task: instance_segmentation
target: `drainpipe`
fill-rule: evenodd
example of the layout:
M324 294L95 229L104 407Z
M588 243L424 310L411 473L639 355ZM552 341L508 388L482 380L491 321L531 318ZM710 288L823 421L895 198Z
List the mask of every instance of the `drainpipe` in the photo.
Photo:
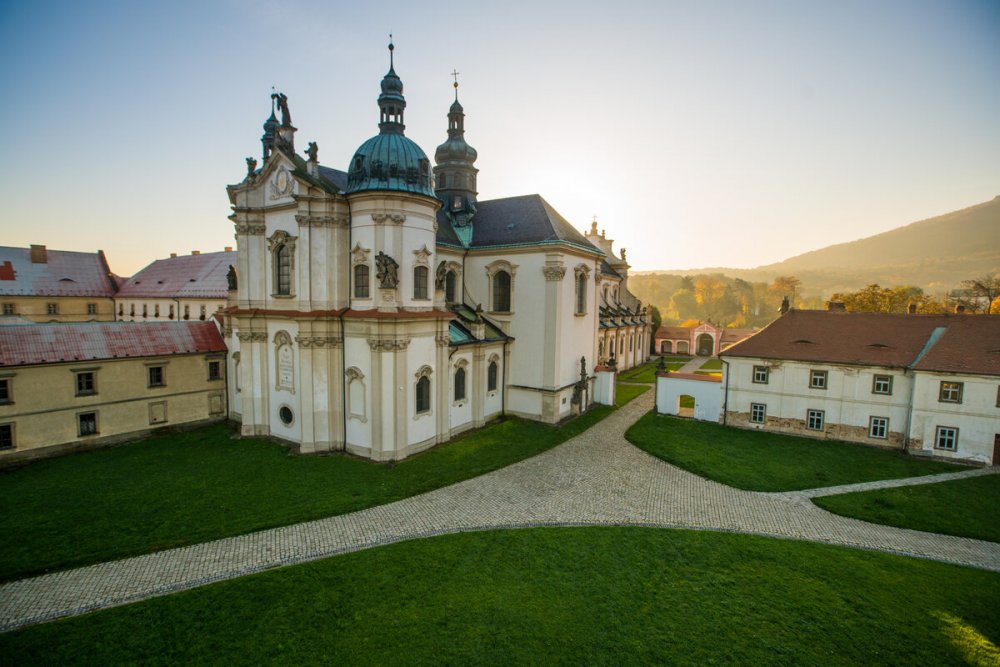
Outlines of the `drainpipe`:
M905 429L902 444L902 452L905 454L909 454L908 445L910 440L914 397L915 389L915 376L910 384L910 390L907 402L907 415L905 425ZM903 377L907 377L908 370L904 368L904 373Z
M340 379L342 399L342 429L343 437L342 450L346 452L347 436L347 426L348 416L346 411L347 399L346 393L347 387L345 380L346 362L346 335L344 317L346 309L342 309L339 317L341 336L341 364L342 370ZM347 283L348 287L347 300L347 308L350 308L352 296L353 267L351 263L351 245L353 228L350 202L348 199L348 253L347 257L348 269Z
M722 424L727 425L728 401L728 395L730 374L729 363L720 357L720 360L725 367L725 375L726 379L724 393L723 416Z

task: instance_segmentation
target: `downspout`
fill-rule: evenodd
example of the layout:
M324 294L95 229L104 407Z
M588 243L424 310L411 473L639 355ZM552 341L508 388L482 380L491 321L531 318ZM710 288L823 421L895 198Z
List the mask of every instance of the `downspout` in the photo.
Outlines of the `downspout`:
M725 375L726 379L724 391L723 418L722 424L725 426L727 424L728 402L729 383L730 375L729 363L720 357L720 360L725 367Z
M912 382L908 383L910 388L909 395L907 401L907 413L904 436L902 440L902 451L905 455L909 453L908 445L910 440L913 408L913 399L915 392L915 375ZM910 370L904 367L904 378Z

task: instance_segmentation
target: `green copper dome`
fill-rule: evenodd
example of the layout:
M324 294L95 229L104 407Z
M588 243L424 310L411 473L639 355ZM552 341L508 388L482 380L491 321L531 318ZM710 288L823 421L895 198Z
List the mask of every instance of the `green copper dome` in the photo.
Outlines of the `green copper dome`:
M421 194L431 197L435 196L431 183L429 159L417 144L400 133L382 133L371 138L359 147L351 161L348 171L348 185L346 193L374 190L400 191Z
M381 93L378 99L380 111L379 134L368 140L357 149L348 168L348 186L345 192L349 194L362 191L383 190L408 192L436 197L431 182L430 162L421 148L414 142L404 136L403 116L406 104L403 94L403 84L394 70L392 55L394 47L390 42L390 68L381 83Z

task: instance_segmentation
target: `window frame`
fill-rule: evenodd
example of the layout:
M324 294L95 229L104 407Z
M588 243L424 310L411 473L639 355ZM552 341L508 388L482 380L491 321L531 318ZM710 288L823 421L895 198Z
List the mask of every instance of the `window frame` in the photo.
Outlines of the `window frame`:
M959 428L948 426L937 426L935 432L934 449L939 449L943 451L949 451L956 452L958 448L959 436ZM942 440L950 442L950 446L942 446Z
M222 361L217 359L211 359L207 361L208 381L217 381L222 379L221 366L222 368Z
M429 274L429 269L427 266L419 265L414 267L413 272L413 300L428 300Z
M2 304L2 312L4 316L12 316L16 315L16 304L7 302Z
M825 428L825 410L807 409L806 426L807 430L823 432Z
M506 314L511 314L512 288L512 278L510 273L505 269L499 269L492 275L491 288L492 295L491 312Z
M769 384L769 367L761 365L754 365L752 372L752 384Z
M941 380L939 388L939 396L938 401L942 403L962 404L964 391L964 382L945 381Z
M871 393L875 395L892 395L893 383L893 375L875 374L873 377ZM879 387L880 383L885 384L885 389L880 391Z
M59 313L58 303L53 303L49 302L51 303L46 303L46 315L58 315Z
M445 299L447 303L453 303L457 302L456 295L457 275L454 270L450 269L446 271L445 278Z
M429 414L431 410L430 389L430 378L426 374L417 379L415 391L415 415L424 415Z
M829 372L826 370L810 369L809 386L810 389L818 389L825 390L828 388Z
M497 391L498 386L499 366L498 362L495 360L490 360L487 371L487 392L493 392Z
M467 392L466 385L467 373L464 365L463 365L456 368L453 376L453 402L459 402L467 400Z
M889 431L889 418L880 416L870 416L869 421L868 437L876 439L887 439Z
M161 364L151 364L146 366L147 374L147 388L158 388L166 386L165 365ZM158 376L154 380L154 375Z
M750 423L759 424L766 424L766 404L760 403L750 403L750 415L749 419Z
M12 450L17 448L16 437L16 427L14 422L5 422L0 424L0 450ZM6 431L6 438L4 435L4 431ZM3 442L7 439L8 443Z
M96 370L89 369L83 370L73 371L74 375L74 380L75 396L90 396L98 394L96 378Z
M99 426L99 413L95 409L94 411L80 412L76 414L78 437L87 437L97 435L100 433ZM88 423L92 423L92 430L84 430L84 417L91 417L87 421Z
M371 276L370 267L365 263L359 263L354 265L352 278L354 283L352 292L355 299L371 299ZM364 289L362 294L361 290L362 286Z
M0 377L0 405L9 405L14 403L13 388L13 377L8 376L6 377Z
M97 303L86 303L86 315L97 315Z

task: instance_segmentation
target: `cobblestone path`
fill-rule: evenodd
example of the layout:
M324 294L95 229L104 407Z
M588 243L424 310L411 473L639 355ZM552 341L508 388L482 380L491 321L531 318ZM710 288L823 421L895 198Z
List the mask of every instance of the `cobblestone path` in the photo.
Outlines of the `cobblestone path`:
M648 392L579 436L537 456L491 473L405 500L348 514L8 583L0 586L0 631L165 594L255 572L408 539L451 532L546 525L628 525L711 529L807 540L920 557L1000 571L1000 544L876 525L827 513L809 502L810 492L764 493L742 491L695 476L648 455L623 439L626 429L653 406L652 392Z

